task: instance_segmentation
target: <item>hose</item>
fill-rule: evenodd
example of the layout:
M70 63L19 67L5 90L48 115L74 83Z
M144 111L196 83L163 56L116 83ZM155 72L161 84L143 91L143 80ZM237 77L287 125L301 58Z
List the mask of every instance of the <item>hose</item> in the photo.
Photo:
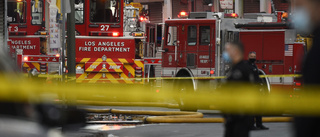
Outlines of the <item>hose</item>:
M151 115L144 119L145 124L150 123L223 123L225 119L221 118L203 118L203 114L199 112L195 112L177 111L154 111L134 110L127 110L107 109L84 109L88 112L93 113L110 113L117 114L138 115ZM265 117L261 119L264 122L288 122L292 121L292 117Z

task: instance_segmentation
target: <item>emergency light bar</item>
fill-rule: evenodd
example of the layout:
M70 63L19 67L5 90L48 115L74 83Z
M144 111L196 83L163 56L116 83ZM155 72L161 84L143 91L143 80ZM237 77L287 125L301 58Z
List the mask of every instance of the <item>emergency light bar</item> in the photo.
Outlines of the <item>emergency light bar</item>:
M92 36L106 36L119 37L120 35L120 33L118 32L104 32L93 31L89 32L89 35Z
M188 13L184 11L181 11L178 16L180 18L188 18Z
M234 13L225 13L224 16L226 18L238 18L239 17L238 14Z

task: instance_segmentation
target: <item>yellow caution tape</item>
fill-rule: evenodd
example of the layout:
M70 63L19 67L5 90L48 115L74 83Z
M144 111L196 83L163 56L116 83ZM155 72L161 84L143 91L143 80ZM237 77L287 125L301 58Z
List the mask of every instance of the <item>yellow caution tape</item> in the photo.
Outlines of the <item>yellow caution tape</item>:
M214 76L212 77L164 77L146 78L123 78L105 79L76 79L76 77L66 77L67 79L72 80L94 80L92 81L101 80L179 80L186 79L207 80L224 79L227 77L225 76ZM260 78L279 77L300 77L303 75L297 74L286 74L284 75L260 75ZM41 74L36 77L45 78L62 78L62 76L60 75L51 75L47 74L43 75L44 74ZM28 76L28 74L25 74L25 76Z
M212 87L211 83L204 84L195 92L192 85L183 80L181 84L174 82L163 83L161 88L148 85L116 84L86 84L56 83L47 84L45 81L34 81L27 79L23 79L6 76L0 76L0 101L21 102L39 102L61 100L68 104L78 104L77 100L88 101L121 102L142 102L175 103L184 102L188 107L192 108L209 106L214 105L216 109L220 110L227 113L250 113L254 114L258 113L271 114L281 114L285 111L293 114L310 115L320 115L320 99L319 101L320 93L320 87L314 87L305 91L294 92L293 90L275 89L277 88L272 89L270 94L262 95L260 90L253 85L241 83L236 83L224 85L220 83ZM53 95L52 99L44 98L47 95Z

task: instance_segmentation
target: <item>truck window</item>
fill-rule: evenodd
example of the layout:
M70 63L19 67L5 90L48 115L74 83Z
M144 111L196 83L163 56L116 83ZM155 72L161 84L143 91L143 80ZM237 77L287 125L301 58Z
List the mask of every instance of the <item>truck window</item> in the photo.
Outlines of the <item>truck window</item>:
M167 43L168 46L172 46L172 45L176 44L177 40L177 27L175 26L169 26L168 30Z
M197 27L195 26L188 26L188 45L192 46L196 45L197 41Z
M75 7L75 22L76 24L80 24L84 23L84 0L76 0Z
M36 0L32 0L31 3L31 9L32 19L31 23L34 25L41 25L43 20L43 1Z
M92 22L109 23L115 23L119 22L120 6L120 0L90 0L90 21Z
M209 45L210 43L210 26L200 26L200 45Z
M9 0L7 4L8 8L7 12L8 18L8 23L26 23L26 2L18 2L15 0Z

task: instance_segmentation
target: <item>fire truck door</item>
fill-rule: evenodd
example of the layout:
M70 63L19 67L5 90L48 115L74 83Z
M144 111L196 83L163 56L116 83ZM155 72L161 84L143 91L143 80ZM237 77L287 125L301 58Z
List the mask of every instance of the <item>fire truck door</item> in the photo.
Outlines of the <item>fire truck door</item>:
M179 48L181 61L181 65L186 66L186 67L191 69L195 69L197 65L197 58L198 44L199 46L198 39L198 25L185 25L181 27L183 28L180 34L179 41L180 41ZM186 31L183 31L184 30Z
M215 48L213 42L213 33L214 35L213 25L209 24L201 24L199 27L199 42L197 62L199 70L201 68L198 73L198 75L208 75L211 69L214 65L213 58L215 54L214 55L214 50Z

